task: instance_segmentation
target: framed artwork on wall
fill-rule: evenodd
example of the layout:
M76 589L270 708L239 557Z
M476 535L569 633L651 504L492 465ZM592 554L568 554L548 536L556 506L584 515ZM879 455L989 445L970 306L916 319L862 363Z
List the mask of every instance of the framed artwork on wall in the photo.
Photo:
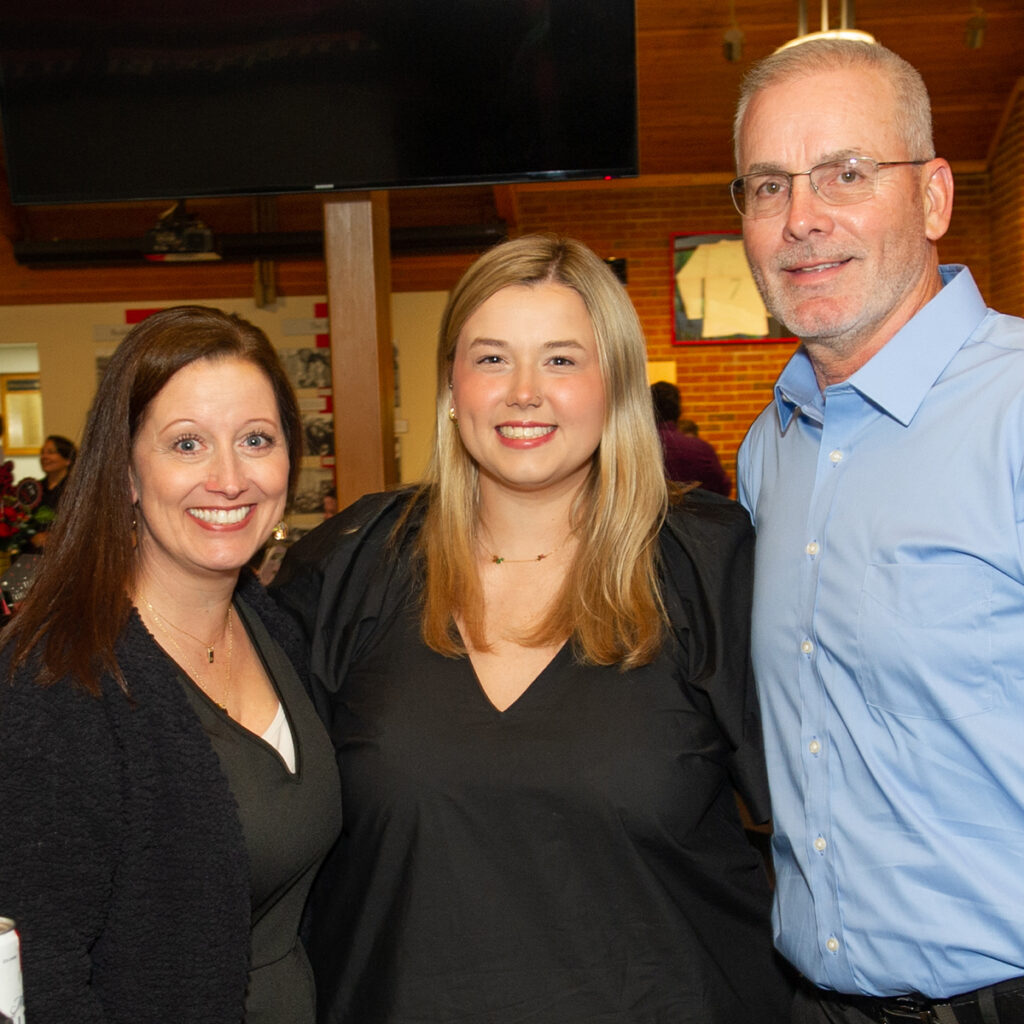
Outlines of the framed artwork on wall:
M39 373L12 373L0 375L0 402L4 423L3 431L5 456L37 455L43 443L42 404Z
M699 234L676 234L672 236L673 344L682 345L791 341L795 340L765 308L746 260L741 236L736 231Z

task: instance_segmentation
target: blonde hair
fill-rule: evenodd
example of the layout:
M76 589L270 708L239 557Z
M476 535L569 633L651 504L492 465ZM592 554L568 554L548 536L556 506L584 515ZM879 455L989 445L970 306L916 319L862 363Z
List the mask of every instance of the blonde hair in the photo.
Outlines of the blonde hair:
M740 137L749 103L757 93L780 81L848 68L863 68L877 71L888 81L893 91L896 127L906 144L911 159L931 160L935 155L933 139L931 106L927 89L919 72L903 58L882 45L855 40L826 38L812 40L777 51L753 65L744 78L734 120L734 151L738 169Z
M646 376L646 349L641 325L625 290L607 265L580 241L548 235L528 235L496 246L476 261L453 290L442 318L438 344L435 442L426 478L409 507L426 498L426 517L418 541L425 586L421 621L423 638L430 647L448 656L465 655L465 648L454 626L454 615L460 615L472 646L485 650L483 593L477 567L478 470L449 418L451 373L459 335L468 318L489 298L504 287L557 283L577 291L589 312L596 340L606 402L602 439L572 511L572 527L580 543L561 590L543 620L523 642L539 646L562 642L570 635L578 658L593 664L621 664L625 669L651 661L661 646L665 617L658 584L657 537L667 509L667 491Z

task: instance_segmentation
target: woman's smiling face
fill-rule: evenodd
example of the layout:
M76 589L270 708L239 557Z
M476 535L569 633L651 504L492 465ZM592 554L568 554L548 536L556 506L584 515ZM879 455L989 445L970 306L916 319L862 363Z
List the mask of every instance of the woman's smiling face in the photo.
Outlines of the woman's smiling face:
M46 439L40 451L40 464L43 471L46 475L54 474L55 476L62 471L66 471L70 465L70 460L61 454L55 442L51 439Z
M491 482L510 489L535 491L547 488L577 487L585 479L602 436L605 414L605 395L595 335L587 308L575 289L549 282L533 285L513 285L501 289L476 308L459 334L452 370L452 401L462 442L479 467L482 487Z
M148 406L132 448L133 499L138 505L139 554L143 573L163 579L165 587L176 579L238 572L264 542L284 512L288 487L289 457L277 403L269 380L257 366L245 360L233 357L193 362L174 374Z

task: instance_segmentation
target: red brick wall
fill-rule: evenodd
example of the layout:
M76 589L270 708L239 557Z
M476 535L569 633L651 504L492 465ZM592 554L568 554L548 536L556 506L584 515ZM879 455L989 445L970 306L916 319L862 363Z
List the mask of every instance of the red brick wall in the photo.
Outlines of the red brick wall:
M991 231L990 177L987 172L956 172L954 183L954 213L948 232L940 244L940 258L943 262L967 264L979 287L989 303L997 305L991 292L991 268L993 263Z
M1024 316L1024 189L1021 170L1024 165L1024 79L1021 79L1011 99L996 147L990 158L991 173L992 249L991 304L998 310Z
M727 470L735 481L735 453L751 421L770 399L773 381L793 350L793 342L676 346L672 344L672 234L736 231L741 227L726 190L726 177L704 184L651 187L647 178L642 189L621 181L610 183L606 189L526 187L517 190L517 232L553 231L581 239L603 256L627 259L628 290L644 325L651 360L674 359L687 416L699 424L702 436L715 446ZM943 262L968 262L984 294L989 286L989 217L987 173L957 174L955 214L950 232L939 249ZM1024 245L1018 242L1017 253L1024 252Z

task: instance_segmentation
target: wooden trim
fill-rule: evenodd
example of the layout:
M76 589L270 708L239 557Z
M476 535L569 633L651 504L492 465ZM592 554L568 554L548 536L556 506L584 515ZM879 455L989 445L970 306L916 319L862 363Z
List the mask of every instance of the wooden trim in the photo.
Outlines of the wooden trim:
M324 233L333 393L337 498L339 507L345 507L366 493L387 489L399 483L394 442L394 380L390 317L390 263L387 195L377 192L355 197L328 200L324 205Z

